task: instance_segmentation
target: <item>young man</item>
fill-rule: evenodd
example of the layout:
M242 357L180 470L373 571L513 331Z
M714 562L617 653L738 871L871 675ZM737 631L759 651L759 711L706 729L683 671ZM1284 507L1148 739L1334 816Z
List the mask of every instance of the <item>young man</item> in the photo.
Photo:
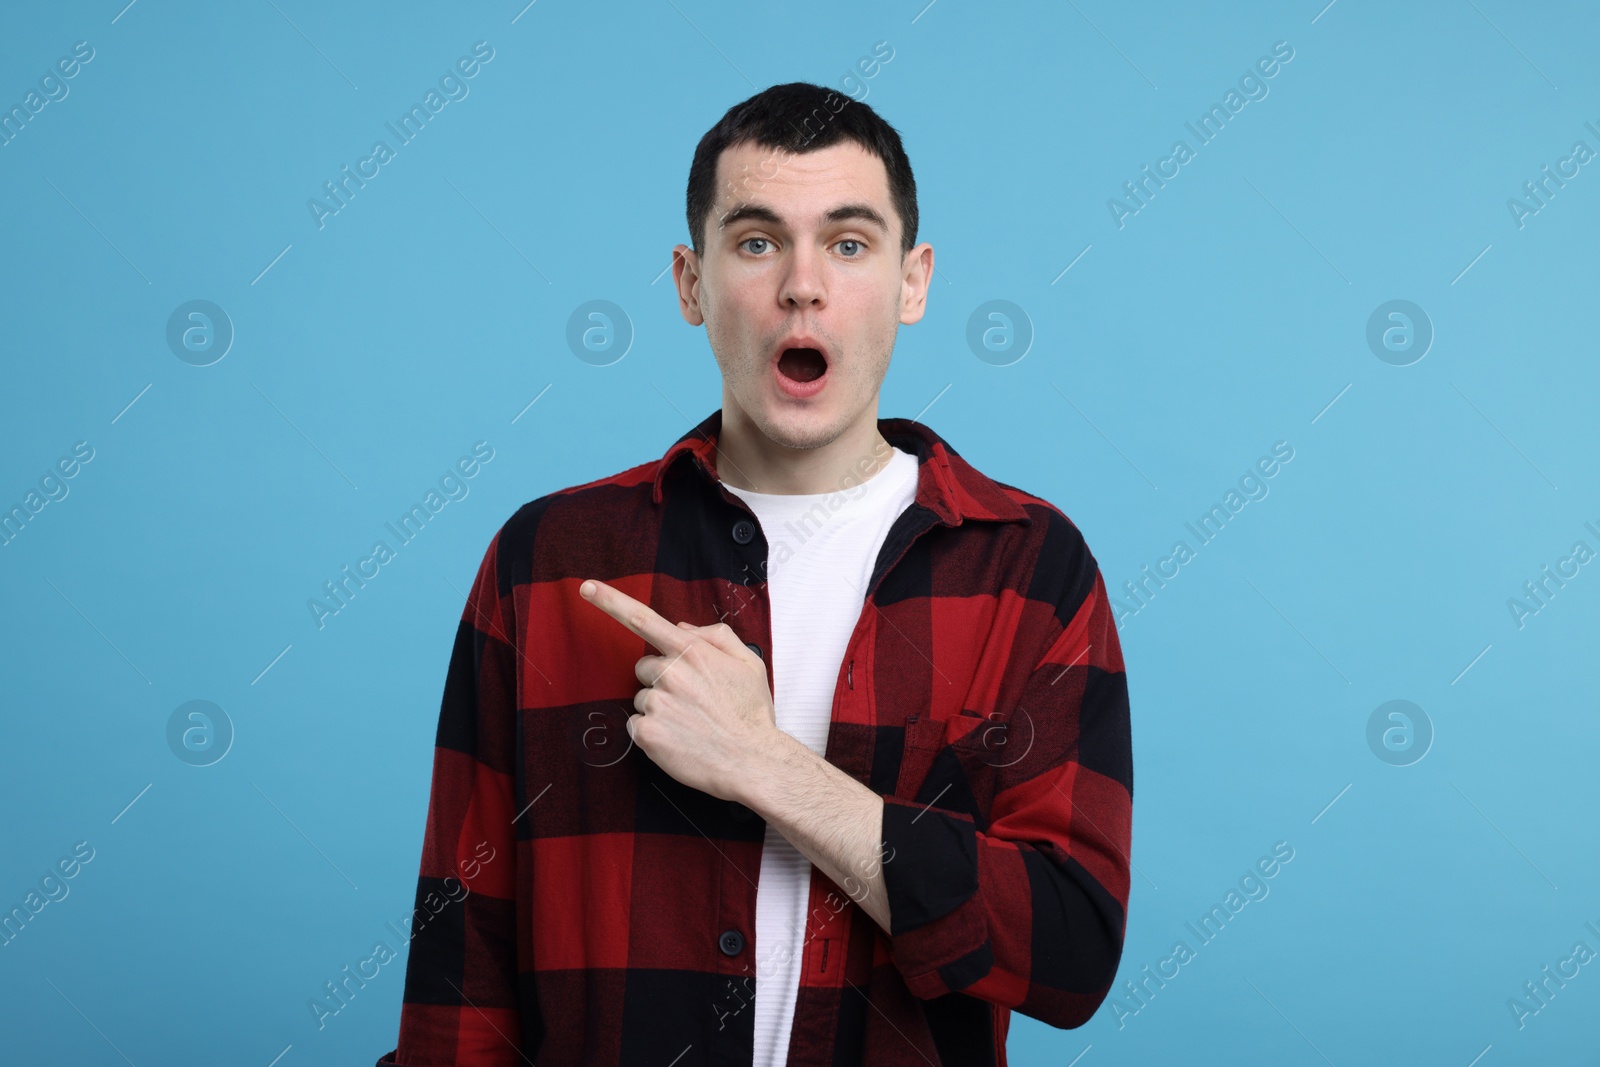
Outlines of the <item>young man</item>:
M1133 765L1125 671L1103 580L1079 530L1051 503L980 474L926 425L876 413L898 325L921 320L933 266L932 246L916 243L916 186L898 134L869 107L814 85L777 85L733 108L700 140L689 175L688 221L693 247L675 247L674 274L683 318L704 327L723 376L722 405L653 462L528 502L492 538L463 614L446 678L397 1048L380 1065L1003 1065L1011 1009L1066 1029L1088 1021L1112 985L1126 929Z

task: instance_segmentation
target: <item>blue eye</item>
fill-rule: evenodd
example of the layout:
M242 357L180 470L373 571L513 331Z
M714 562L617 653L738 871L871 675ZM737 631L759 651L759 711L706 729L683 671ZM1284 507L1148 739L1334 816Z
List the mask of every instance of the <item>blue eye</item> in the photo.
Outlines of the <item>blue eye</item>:
M746 246L753 242L759 242L765 244L770 244L769 239L756 237L747 239L741 243L741 246Z
M841 245L853 245L860 249L864 248L863 242L853 239L846 239L838 242ZM847 255L846 258L859 258L859 253Z

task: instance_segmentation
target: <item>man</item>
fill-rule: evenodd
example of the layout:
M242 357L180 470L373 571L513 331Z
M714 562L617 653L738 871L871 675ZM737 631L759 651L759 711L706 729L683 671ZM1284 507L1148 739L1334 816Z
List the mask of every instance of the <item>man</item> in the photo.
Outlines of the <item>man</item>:
M651 462L529 502L491 539L457 633L442 704L398 1047L379 1063L420 1065L1003 1064L1011 1009L1062 1028L1083 1025L1109 992L1122 951L1128 893L1132 768L1126 676L1103 580L1079 530L1052 504L980 474L926 425L876 412L898 325L921 320L933 266L932 246L916 243L916 186L898 134L869 107L812 84L777 85L734 107L701 139L689 174L688 222L693 245L673 249L681 314L706 332L723 377L722 406Z

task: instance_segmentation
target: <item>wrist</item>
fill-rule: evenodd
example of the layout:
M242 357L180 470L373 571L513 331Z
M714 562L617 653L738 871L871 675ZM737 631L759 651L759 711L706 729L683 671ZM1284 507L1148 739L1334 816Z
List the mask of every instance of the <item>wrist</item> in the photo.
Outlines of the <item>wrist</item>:
M806 760L814 756L813 752L796 738L774 726L769 735L756 747L753 757L739 780L740 802L764 818L770 819L770 813L782 786L802 769Z

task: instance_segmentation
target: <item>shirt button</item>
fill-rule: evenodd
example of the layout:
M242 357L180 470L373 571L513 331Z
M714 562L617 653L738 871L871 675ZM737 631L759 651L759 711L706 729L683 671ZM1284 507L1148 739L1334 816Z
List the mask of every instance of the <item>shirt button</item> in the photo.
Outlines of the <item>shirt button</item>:
M733 818L741 822L748 821L754 814L753 810L739 802L732 800L729 804L729 809Z
M719 946L724 953L729 956L736 956L742 951L744 944L744 938L738 930L730 929L721 934L719 940Z
M745 642L745 646L758 656L764 658L761 648L758 643L750 642Z
M732 536L736 543L743 545L751 542L755 535L755 525L748 520L740 519L732 527Z

